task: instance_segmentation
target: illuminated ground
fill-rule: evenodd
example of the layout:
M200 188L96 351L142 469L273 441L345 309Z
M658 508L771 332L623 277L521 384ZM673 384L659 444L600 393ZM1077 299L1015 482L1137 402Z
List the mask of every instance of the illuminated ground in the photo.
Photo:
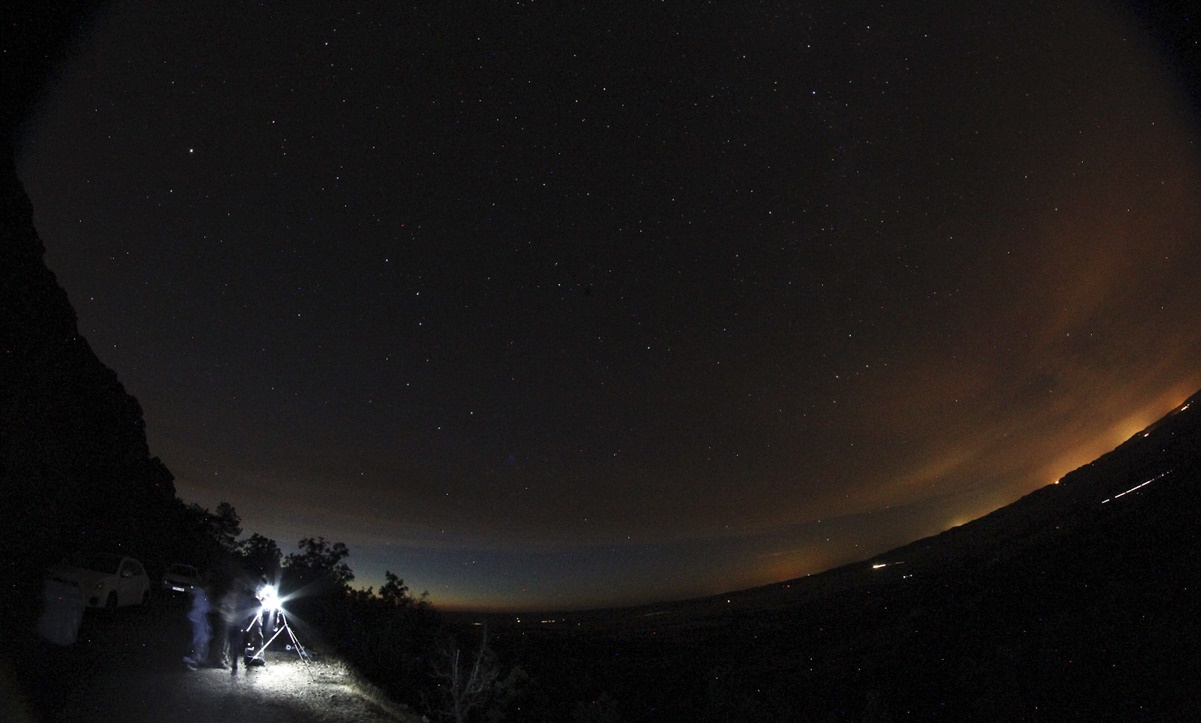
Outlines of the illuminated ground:
M259 723L291 721L357 722L376 721L418 721L422 720L357 680L342 662L313 649L315 659L307 667L294 652L283 649L267 651L267 665L236 672L213 668L188 671L181 662L187 631L182 608L163 606L144 611L121 611L117 616L89 611L76 648L47 657L41 690L32 692L31 707L38 709L30 718L60 721L137 721L186 720L197 723L251 719Z

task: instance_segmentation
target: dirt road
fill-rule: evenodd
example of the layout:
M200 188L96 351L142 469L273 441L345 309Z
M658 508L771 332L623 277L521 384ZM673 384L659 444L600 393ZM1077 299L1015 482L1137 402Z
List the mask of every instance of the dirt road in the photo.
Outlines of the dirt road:
M159 604L141 610L87 611L76 646L65 649L44 648L17 672L15 685L23 702L0 717L52 721L151 721L180 720L192 723L223 723L247 719L262 723L309 721L359 723L379 721L417 723L423 719L360 681L340 660L323 653L319 646L302 640L314 658L307 664L278 640L266 654L266 666L238 669L236 676L221 668L188 669L182 662L190 632L181 606Z

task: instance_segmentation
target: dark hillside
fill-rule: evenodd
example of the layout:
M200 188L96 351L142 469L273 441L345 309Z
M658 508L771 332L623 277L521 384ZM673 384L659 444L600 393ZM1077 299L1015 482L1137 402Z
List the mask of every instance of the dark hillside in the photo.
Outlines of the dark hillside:
M605 692L616 699L628 720L1109 720L1182 720L1201 710L1201 624L1195 615L1201 598L1201 569L1194 560L1201 541L1201 410L1194 399L1111 453L1011 505L981 519L861 563L803 579L711 599L640 609L585 614L523 617L524 623L503 625L499 645L525 664L544 687L569 692L561 700L587 700Z

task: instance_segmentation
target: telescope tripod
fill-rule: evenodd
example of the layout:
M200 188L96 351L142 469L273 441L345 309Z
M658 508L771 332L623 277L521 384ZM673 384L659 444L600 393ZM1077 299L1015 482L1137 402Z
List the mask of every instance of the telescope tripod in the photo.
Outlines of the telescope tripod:
M247 661L259 659L265 665L266 661L264 655L266 649L280 634L286 631L291 642L291 647L297 652L298 656L307 667L311 659L309 653L300 643L288 622L286 613L280 609L268 614L273 616L278 614L278 621L274 634L259 647ZM263 611L251 621L245 632L249 633L257 624L262 625ZM260 640L264 637L260 631Z

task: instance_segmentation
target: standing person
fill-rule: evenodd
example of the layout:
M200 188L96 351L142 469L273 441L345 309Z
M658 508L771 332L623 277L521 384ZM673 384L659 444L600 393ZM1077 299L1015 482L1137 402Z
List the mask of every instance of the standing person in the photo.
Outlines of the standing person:
M184 656L183 661L190 670L195 670L197 666L208 664L209 649L211 638L211 630L208 618L211 608L206 588L208 578L203 578L190 588L191 604L188 615L192 628L192 641L190 654Z
M230 627L233 617L232 611L229 606L234 602L232 592L237 583L225 575L224 584L214 586L211 591L212 601L212 609L209 615L212 631L212 645L210 649L210 656L215 667L228 668L230 663L230 651L229 647Z
M250 592L246 581L238 579L233 582L222 601L222 612L225 617L228 633L226 644L229 651L231 675L236 675L240 660L245 662L246 650L249 634L248 629L252 628L258 617L259 603Z

